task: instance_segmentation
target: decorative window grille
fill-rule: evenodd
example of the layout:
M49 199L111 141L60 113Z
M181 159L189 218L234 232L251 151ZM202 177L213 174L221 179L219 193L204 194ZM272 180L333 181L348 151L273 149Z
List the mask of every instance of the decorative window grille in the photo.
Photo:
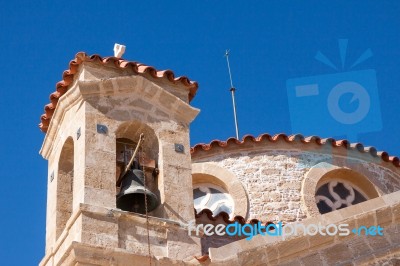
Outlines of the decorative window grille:
M200 184L195 187L193 191L194 197L194 206L197 212L199 212L204 209L210 209L213 213L214 217L215 216L222 212L225 212L231 216L233 215L234 205L232 197L221 188L210 184Z
M342 181L333 180L322 185L317 189L316 196L316 202L320 213L322 214L326 213L360 203L367 200L369 198L362 191L357 188L352 184L348 182Z

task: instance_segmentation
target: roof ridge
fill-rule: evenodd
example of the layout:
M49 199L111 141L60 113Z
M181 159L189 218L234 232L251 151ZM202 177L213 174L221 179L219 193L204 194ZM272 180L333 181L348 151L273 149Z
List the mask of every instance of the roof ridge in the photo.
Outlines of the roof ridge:
M260 136L256 137L249 134L244 136L241 140L231 137L224 141L216 139L207 144L205 143L200 143L193 146L190 150L192 155L201 150L204 151L209 151L215 147L221 147L223 148L233 144L238 145L242 145L248 142L252 142L258 144L267 141L272 142L276 142L282 139L289 143L293 143L300 142L306 144L315 143L319 145L330 145L333 147L343 147L350 150L356 150L362 153L368 153L374 157L380 157L383 161L388 162L392 162L396 167L400 167L400 159L395 156L390 156L387 152L383 151L378 151L375 147L371 146L365 146L361 143L352 143L345 139L341 140L336 140L333 138L321 138L318 136L313 136L305 137L301 134L297 134L287 135L283 133L276 134L272 136L266 133L258 135Z

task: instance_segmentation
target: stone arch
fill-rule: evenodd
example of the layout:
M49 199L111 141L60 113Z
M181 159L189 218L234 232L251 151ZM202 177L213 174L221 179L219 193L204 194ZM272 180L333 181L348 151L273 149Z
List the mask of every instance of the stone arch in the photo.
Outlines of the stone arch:
M242 216L247 218L249 209L249 203L247 194L243 186L238 178L233 173L228 170L214 164L210 163L193 163L192 166L192 183L194 187L196 184L207 183L212 184L220 187L227 191L233 199L234 203L234 216Z
M120 138L124 138L129 139L134 142L137 142L141 133L145 134L145 141L143 147L148 155L155 158L158 158L159 152L159 143L158 138L155 133L153 129L147 125L141 122L137 121L132 121L128 122L125 122L120 125L119 126L115 134L117 139Z
M56 212L56 239L60 236L64 229L68 220L71 216L72 212L73 196L74 167L74 143L72 137L68 137L64 143L60 155L58 163L57 184Z
M144 135L145 139L143 143L142 148L148 158L155 160L155 164L159 163L158 162L159 152L159 142L154 130L147 125L141 122L137 121L132 121L128 122L125 122L120 125L116 131L116 156L118 157L121 150L121 145L118 143L131 143L131 146L134 150L142 132ZM121 170L121 165L117 165L117 177Z
M143 169L146 175L146 187L151 191L156 194L160 200L160 193L159 191L156 177L158 172L159 154L159 141L155 132L151 127L144 123L139 121L130 121L121 123L115 132L116 148L116 181L121 180L126 161L123 164L118 158L123 146L130 146L132 154L139 140L141 134L144 133L144 141L140 149L138 155L141 159L146 158L141 162L141 169ZM117 194L119 191L119 184L117 184Z
M316 202L316 192L319 187L333 180L344 182L352 186L364 194L367 200L380 196L378 190L372 182L365 176L351 169L341 167L324 162L321 162L310 169L303 180L301 191L302 203L305 208L308 217L312 217L320 215Z

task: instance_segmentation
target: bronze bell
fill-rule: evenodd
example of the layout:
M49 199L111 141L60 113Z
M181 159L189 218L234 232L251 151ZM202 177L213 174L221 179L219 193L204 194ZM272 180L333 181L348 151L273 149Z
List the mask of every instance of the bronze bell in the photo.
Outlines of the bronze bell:
M121 189L117 196L117 208L127 211L145 214L145 195L147 199L147 211L149 212L155 209L159 204L157 196L148 189L145 190L144 183L144 172L138 169L132 170L132 169L127 171L122 180Z

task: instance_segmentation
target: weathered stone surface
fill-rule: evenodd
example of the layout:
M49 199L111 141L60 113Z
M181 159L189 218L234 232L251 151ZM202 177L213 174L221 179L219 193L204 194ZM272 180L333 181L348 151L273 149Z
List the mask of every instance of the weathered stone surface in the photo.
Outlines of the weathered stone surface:
M210 156L203 150L200 157L192 158L190 153L189 124L200 111L188 105L187 90L180 85L157 83L149 75L136 76L131 69L119 70L110 65L99 68L92 64L86 64L78 80L59 101L41 151L42 155L49 160L46 242L46 255L40 265L144 265L150 261L157 265L198 265L199 261L192 257L209 253L210 257L203 265L327 265L361 263L397 263L400 241L399 232L400 210L399 195L400 185L399 170L380 161L363 159L364 155L343 149L334 150L327 145L310 144L306 149L301 144L282 141L261 146L240 144L227 147L214 147ZM189 236L185 225L194 219L193 204L193 185L195 183L207 182L222 187L233 197L235 213L249 219L255 218L264 221L275 221L331 224L348 223L350 229L365 226L380 225L385 227L385 235L373 237L352 235L344 236L308 236L300 235L287 238L255 236L250 242L240 237L205 237ZM155 178L147 168L147 185L160 199L160 206L147 217L115 209L117 192L116 139L125 138L137 142L141 133L145 135L142 154L150 157L160 172ZM315 192L318 182L333 170L342 175L354 171L368 179L376 194L375 199L323 215L319 214L315 201ZM174 144L183 144L184 152L174 151ZM97 125L104 125L108 129L98 133ZM213 223L226 223L220 216Z
M299 221L306 218L309 206L305 205L302 201L302 197L306 198L309 197L308 201L314 204L313 208L316 209L315 198L315 191L308 191L309 186L302 188L302 183L310 167L318 164L324 161L328 162L332 162L332 157L338 166L348 167L350 166L369 178L380 189L385 189L385 193L389 193L393 190L388 188L388 181L383 177L387 174L394 176L396 175L389 170L374 164L374 162L365 162L345 160L324 154L283 150L275 150L255 151L254 148L251 150L244 150L240 153L234 152L223 153L199 160L195 159L195 162L211 161L221 167L233 172L242 183L245 188L249 198L250 209L248 218L254 218L264 220L278 218L288 222ZM372 202L370 206L363 206L368 209L380 207L378 203ZM320 170L322 175L330 171L321 164ZM285 206L279 205L283 200L286 204ZM302 189L304 189L304 194L302 195Z
M343 263L353 257L353 255L346 244L342 243L344 244L339 244L335 245L332 247L328 248L322 252L322 256L323 256L325 261L330 265L338 264Z
M302 258L301 261L302 264L305 265L323 265L323 261L319 253L315 253L313 254L312 254Z

